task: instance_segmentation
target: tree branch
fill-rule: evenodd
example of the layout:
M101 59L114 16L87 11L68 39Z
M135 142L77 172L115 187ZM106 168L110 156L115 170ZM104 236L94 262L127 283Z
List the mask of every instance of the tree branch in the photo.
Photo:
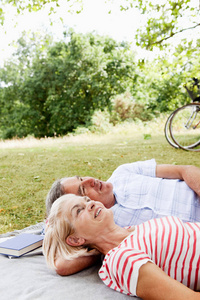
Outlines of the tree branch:
M186 28L184 28L174 33L171 33L169 36L165 37L162 39L158 41L151 43L152 44L147 47L148 48L153 45L157 45L162 43L162 42L167 40L175 35L187 30L195 29L196 27L200 26L200 23L199 23L194 26Z

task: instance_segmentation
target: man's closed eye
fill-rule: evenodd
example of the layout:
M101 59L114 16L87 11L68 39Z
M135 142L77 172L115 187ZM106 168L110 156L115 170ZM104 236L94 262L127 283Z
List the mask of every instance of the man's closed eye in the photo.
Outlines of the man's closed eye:
M85 196L85 187L82 185L80 185L79 189L81 196ZM79 177L80 181L83 181L82 177Z

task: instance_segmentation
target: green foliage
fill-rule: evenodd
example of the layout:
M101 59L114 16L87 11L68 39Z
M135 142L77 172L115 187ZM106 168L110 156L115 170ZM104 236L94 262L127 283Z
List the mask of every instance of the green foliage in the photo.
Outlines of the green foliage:
M44 7L48 8L49 14L50 15L56 12L56 7L59 7L59 0L30 0L26 1L22 0L1 0L0 15L0 24L2 25L4 24L5 16L5 8L8 4L15 8L17 14L21 14L27 12L36 12L44 8ZM80 13L82 10L82 0L67 0L65 1L69 3L69 7L67 11L72 12Z
M150 87L152 90L152 94L153 98L150 99L148 107L152 110L154 111L156 110L162 113L168 111L173 110L179 106L183 105L186 101L186 93L182 93L180 90L180 87L183 83L182 79L184 78L179 75L177 75L172 76L168 76L161 81L159 80L154 80L151 85Z
M179 33L194 29L200 26L199 17L199 2L190 0L172 0L168 1L152 0L121 0L119 5L121 10L122 11L134 8L138 8L141 14L146 16L146 25L137 29L136 40L138 45L152 51L155 45L162 49L168 45L167 43L171 38L179 34ZM3 26L5 16L4 15L5 5L9 4L16 8L16 12L19 14L26 12L35 12L45 7L49 9L49 15L56 12L56 7L59 7L59 0L31 0L27 1L19 0L1 0L0 17L0 22ZM67 0L69 8L67 10L71 12L79 13L83 10L84 4L82 0ZM111 10L107 12L111 14ZM187 19L187 23L183 21ZM63 21L61 17L61 21Z
M139 1L139 7L143 13L148 13L147 26L145 30L142 29L138 30L137 38L138 40L138 44L143 46L148 49L152 49L156 45L162 47L165 41L179 32L184 30L180 28L179 19L184 15L185 11L191 10L193 14L193 7L192 10L189 6L190 0L177 0L175 1L166 1L160 3L156 1L152 2L146 1Z
M173 0L169 1L153 0L128 0L123 3L124 1L121 0L121 10L125 10L130 9L133 7L137 7L141 13L146 17L146 25L142 27L137 29L136 39L137 41L137 45L141 46L151 51L155 45L161 49L165 48L168 44L167 43L172 37L177 35L182 32L194 29L200 26L199 17L199 1L195 2L191 0ZM185 19L188 22L184 22Z
M140 68L135 85L135 89L132 93L137 102L146 104L149 110L157 114L157 113L171 111L182 105L192 101L189 97L183 85L188 82L193 77L200 78L199 64L200 62L199 49L199 43L197 40L196 48L194 49L192 44L185 41L176 47L175 51L166 53L161 57L159 57L151 62L141 63L139 64Z
M9 138L16 136L21 137L30 134L38 137L47 136L62 135L72 131L79 126L85 125L89 123L94 112L99 109L103 110L110 107L110 100L111 96L124 91L134 80L134 75L135 65L133 52L130 51L129 45L125 43L121 44L108 37L102 37L90 34L86 35L76 34L72 30L67 38L69 42L60 41L53 44L46 37L41 47L41 43L37 44L34 36L31 44L27 44L26 38L22 37L19 41L19 48L16 54L17 59L9 61L0 72L0 77L4 85L1 89L1 94L0 103L2 107L2 112L0 114L2 137Z

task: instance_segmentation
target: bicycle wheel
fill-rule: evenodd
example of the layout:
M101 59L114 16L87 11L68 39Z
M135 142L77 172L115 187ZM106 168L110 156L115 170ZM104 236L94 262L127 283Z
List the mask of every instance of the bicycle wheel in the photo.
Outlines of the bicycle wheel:
M166 139L169 144L175 148L179 148L179 147L173 140L171 136L169 125L170 125L170 121L173 115L176 111L175 111L171 113L167 120L165 124L164 131Z
M200 103L191 103L184 106L183 106L176 110L170 120L169 128L170 130L171 136L174 142L181 148L185 150L196 151L200 151L200 145L199 147L200 141Z

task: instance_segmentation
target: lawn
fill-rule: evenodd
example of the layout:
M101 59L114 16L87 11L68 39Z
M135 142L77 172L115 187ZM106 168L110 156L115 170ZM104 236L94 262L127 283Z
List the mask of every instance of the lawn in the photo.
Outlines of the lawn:
M182 164L193 164L200 167L199 153L187 152L179 149L175 149L169 145L165 139L163 131L164 122L161 118L155 121L147 124L140 123L136 124L130 123L121 125L114 128L105 134L84 134L73 136L73 135L60 138L49 138L37 140L33 138L29 138L21 140L0 141L0 169L1 167L0 180L1 193L0 200L0 233L21 229L27 226L43 221L45 217L45 201L46 195L54 180L66 176L80 175L85 176L87 175L107 180L117 166L124 163L155 158L157 163Z

